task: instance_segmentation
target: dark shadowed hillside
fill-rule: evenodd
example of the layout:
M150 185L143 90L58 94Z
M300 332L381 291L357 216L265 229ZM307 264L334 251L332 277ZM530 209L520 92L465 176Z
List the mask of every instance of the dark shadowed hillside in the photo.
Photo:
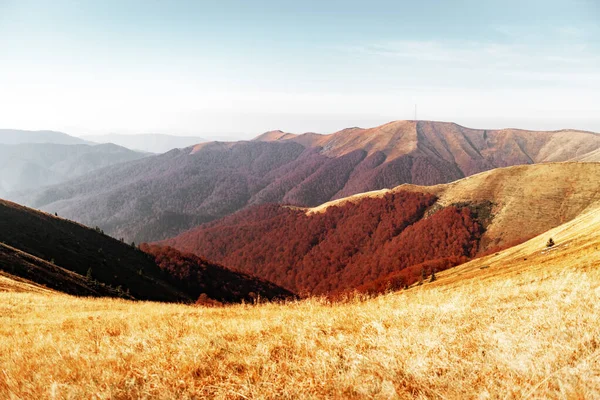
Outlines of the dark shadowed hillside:
M164 301L183 301L191 299L185 294L164 281L166 274L144 253L133 247L94 230L70 221L8 202L0 200L0 241L4 244L84 277L90 273L93 279L114 288L121 287L123 291L128 291L134 298ZM11 265L2 264L2 268L11 272ZM30 275L28 279L33 280Z
M243 301L252 303L261 299L276 300L291 299L296 297L293 293L267 281L259 279L243 273L235 272L189 253L182 253L172 247L142 244L141 250L153 256L160 268L168 273L171 280L177 282L178 286L184 288L187 293L202 302L208 299L224 303L235 303Z
M106 235L101 232L55 216L23 207L13 203L0 200L0 269L12 275L70 294L94 296L120 296L146 300L187 302L196 301L202 293L206 298L223 302L251 301L256 295L266 300L293 297L293 294L274 285L246 275L230 271L223 267L191 255L183 255L175 250L155 247L146 248L150 254Z
M567 160L582 156L600 148L600 136L591 132L573 131L538 132L509 129L503 130L473 130L451 123L420 121L398 121L370 129L351 128L329 135L310 134L296 135L276 131L263 134L253 141L229 143L211 142L118 166L114 166L57 186L25 194L14 199L26 204L65 216L89 225L98 225L111 235L137 241L158 240L174 236L201 223L217 219L249 206L266 203L282 203L303 206L316 206L330 200L368 191L393 187L405 183L431 185L450 182L479 172L505 166Z
M103 284L93 279L89 279L79 274L58 266L51 261L47 261L4 244L0 243L0 271L10 274L11 277L18 277L58 291L74 295L83 296L110 296L114 297L118 296L129 297L125 292L119 292L114 288Z

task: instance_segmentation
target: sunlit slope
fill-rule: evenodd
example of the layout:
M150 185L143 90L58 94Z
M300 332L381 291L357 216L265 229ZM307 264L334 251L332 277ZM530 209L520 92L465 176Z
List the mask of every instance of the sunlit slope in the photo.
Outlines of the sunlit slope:
M590 162L600 162L600 149L596 149L596 150L590 152L583 155L577 157L573 159L573 161Z
M475 279L479 280L483 279L488 280L510 278L523 272L535 273L542 277L553 271L565 271L571 269L597 273L600 266L600 207L596 206L573 220L546 232L520 245L492 255L472 261L439 274L440 278L436 284L444 285L449 284L464 284L469 280ZM547 243L551 237L555 245L548 248Z
M33 282L27 280L7 273L3 271L0 271L0 292L17 292L40 293L44 293L48 294L53 292L52 290L44 287Z
M438 204L444 206L466 202L491 202L493 218L486 231L482 240L482 248L512 242L520 239L529 238L571 220L600 201L600 163L587 163L569 162L516 166L492 170L468 177L452 183L427 187L411 185L402 185L390 190L395 191L408 190L434 194L439 197ZM309 213L326 211L328 207L346 202L356 202L366 197L377 197L389 192L388 189L361 194L330 202L308 210Z

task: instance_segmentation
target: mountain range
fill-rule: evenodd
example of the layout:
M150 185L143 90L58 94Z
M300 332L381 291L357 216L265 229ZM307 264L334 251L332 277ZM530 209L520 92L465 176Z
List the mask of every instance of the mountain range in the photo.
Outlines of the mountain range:
M600 148L600 135L591 132L568 130L542 132L513 129L493 130L469 129L453 123L422 121L395 121L372 129L350 128L328 135L309 133L297 135L276 131L268 132L251 141L231 142L208 142L123 164L115 165L65 183L13 196L12 200L64 216L88 225L97 225L113 236L138 241L154 241L169 238L203 223L218 219L250 206L268 203L276 203L307 207L313 207L329 201L369 191L395 187L402 184L433 185L446 183L495 168L516 165L563 161L596 157Z

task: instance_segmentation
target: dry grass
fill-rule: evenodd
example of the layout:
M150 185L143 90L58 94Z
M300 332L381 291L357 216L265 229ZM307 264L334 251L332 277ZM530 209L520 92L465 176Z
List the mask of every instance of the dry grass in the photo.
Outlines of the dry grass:
M209 308L109 300L76 299L65 295L9 292L0 294L0 398L236 398L598 398L600 394L600 274L597 269L584 271L573 268L553 268L544 274L524 272L511 278L421 288L364 301L332 306L313 299L295 304Z
M0 399L156 398L215 398L219 399L304 398L561 398L600 398L600 212L592 212L513 249L441 273L437 282L399 293L334 305L315 299L284 305L237 306L213 308L100 299L82 299L50 292L30 291L19 282L16 290L0 293ZM549 251L544 245L549 235L558 243ZM0 284L10 290L7 277Z

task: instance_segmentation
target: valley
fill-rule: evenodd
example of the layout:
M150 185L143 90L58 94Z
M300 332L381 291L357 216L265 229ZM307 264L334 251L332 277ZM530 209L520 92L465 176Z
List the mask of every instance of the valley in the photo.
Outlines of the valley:
M76 298L14 282L14 289L0 292L0 364L5 374L0 375L0 394L4 397L80 397L92 392L101 397L155 398L357 398L372 397L395 398L478 398L482 396L517 398L594 398L600 391L596 374L599 364L600 245L598 208L521 245L440 273L437 281L375 298L359 297L338 304L317 298L284 304L240 305L223 308L197 307L113 299L90 299ZM556 249L547 250L545 244L550 235L556 242Z

